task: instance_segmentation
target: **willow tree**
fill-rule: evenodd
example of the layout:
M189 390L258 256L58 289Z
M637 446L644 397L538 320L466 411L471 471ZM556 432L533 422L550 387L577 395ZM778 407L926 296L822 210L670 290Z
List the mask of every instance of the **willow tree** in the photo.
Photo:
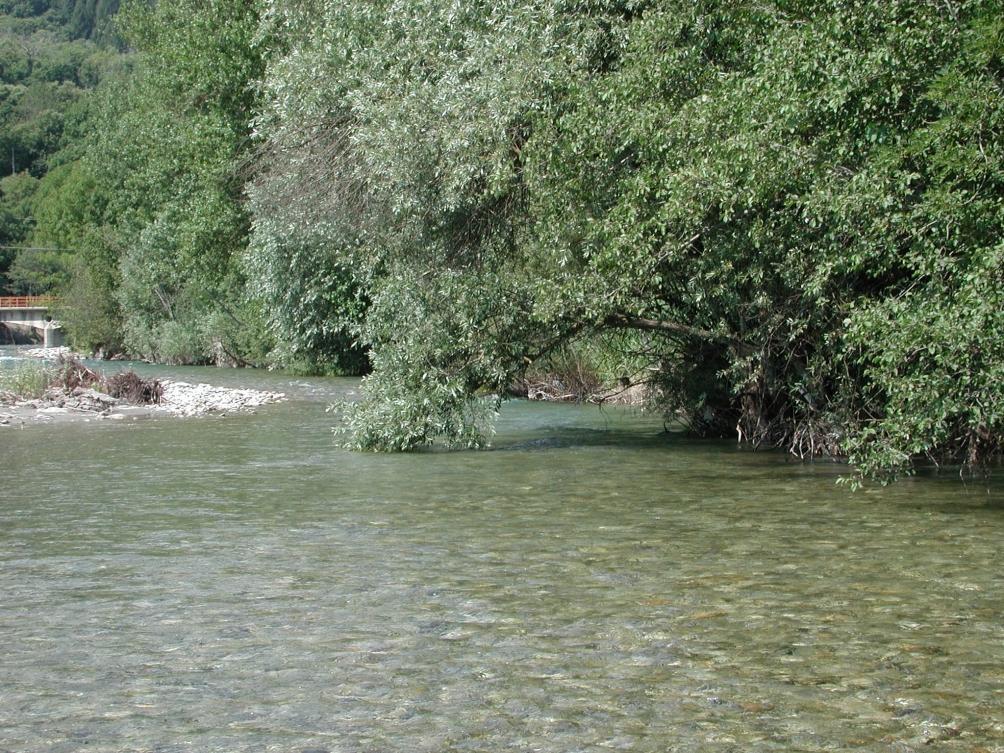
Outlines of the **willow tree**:
M799 454L844 453L872 474L906 469L920 456L976 463L995 453L1004 434L1001 207L1002 20L995 2L729 2L453 3L302 4L270 10L268 23L285 31L286 46L267 73L266 166L254 192L256 228L252 254L267 292L283 300L287 327L300 318L296 307L324 305L301 319L333 328L370 346L374 369L364 402L348 417L358 447L405 449L440 438L452 444L478 444L485 435L484 393L498 396L532 359L582 334L634 331L664 407L704 434L736 433L750 443L785 446ZM310 260L310 275L283 260L289 252ZM303 295L281 298L290 277Z
M533 282L518 263L529 227L520 153L530 135L530 124L592 36L569 22L547 3L445 3L429 0L405 3L275 3L265 17L264 33L283 41L284 55L271 61L265 83L268 105L259 128L265 143L260 175L250 191L256 226L248 261L265 297L275 301L273 322L294 356L339 362L349 342L368 348L373 367L367 409L382 414L382 420L365 419L359 441L366 446L410 447L442 434L452 442L477 443L481 427L471 394L483 388L501 390L526 356L525 343L561 333L532 314Z

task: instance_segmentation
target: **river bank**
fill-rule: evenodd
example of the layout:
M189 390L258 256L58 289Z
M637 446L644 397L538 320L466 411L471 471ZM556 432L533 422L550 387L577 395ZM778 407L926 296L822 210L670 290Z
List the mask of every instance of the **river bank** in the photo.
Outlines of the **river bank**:
M79 420L118 420L146 418L162 415L185 417L251 412L263 405L285 401L285 393L221 387L205 384L163 381L164 395L159 403L140 405L119 399L90 388L78 388L72 391L48 390L41 398L24 400L0 391L0 426L13 426L39 422Z
M0 379L0 426L23 426L27 424L59 421L126 420L165 415L189 417L211 414L222 415L239 412L251 412L264 405L287 399L283 392L220 386L161 378L145 381L129 370L107 375L88 368L67 349L34 349L19 353L21 372L11 372L14 378ZM135 382L130 389L115 389L115 382L121 384L124 376L127 382ZM51 368L32 362L39 359L55 363ZM68 366L77 374L68 380L66 376Z

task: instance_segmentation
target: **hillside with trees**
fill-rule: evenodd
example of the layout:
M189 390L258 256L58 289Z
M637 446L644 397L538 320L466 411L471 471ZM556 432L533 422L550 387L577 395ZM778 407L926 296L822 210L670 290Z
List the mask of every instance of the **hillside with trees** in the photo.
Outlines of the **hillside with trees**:
M171 4L126 3L116 24L132 63L89 96L85 131L33 192L31 170L10 188L10 212L35 194L33 238L76 250L67 278L51 281L67 300L66 320L79 347L119 349L164 361L269 364L340 373L368 371L363 402L345 409L346 441L362 449L408 450L437 440L456 447L483 444L502 397L529 371L574 361L622 384L646 384L654 405L702 436L735 436L756 447L782 447L800 456L846 455L866 474L890 475L928 461L979 465L998 455L1004 435L1004 13L992 0L693 2L658 0L319 3L312 0L189 0Z
M67 159L59 153L66 147L72 150L84 136L85 96L120 61L111 24L119 0L3 0L0 4L0 293L43 291L66 283L65 254L55 251L24 253L18 261L16 249L28 245L36 228L34 201L40 179Z

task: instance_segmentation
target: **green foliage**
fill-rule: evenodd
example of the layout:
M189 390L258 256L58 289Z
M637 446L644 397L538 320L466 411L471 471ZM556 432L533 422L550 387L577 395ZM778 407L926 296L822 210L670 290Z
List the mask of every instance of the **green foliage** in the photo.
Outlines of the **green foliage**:
M485 444L490 429L489 420L512 381L512 375L526 366L520 344L534 338L537 323L526 319L520 300L521 291L512 287L504 272L481 270L474 285L469 275L445 274L416 275L403 265L386 274L372 302L364 330L372 348L373 374L365 380L366 393L362 404L344 407L351 445L360 449L408 450L442 439L449 447L475 447Z
M59 5L63 16L68 21L69 33L72 37L92 38L103 39L107 42L115 38L111 23L112 19L119 7L119 0L63 0Z
M36 399L42 397L52 380L54 374L51 368L42 363L34 361L18 361L11 367L0 367L0 394L7 393L19 399Z
M56 313L69 339L77 349L90 352L111 354L121 351L122 333L121 318L117 303L113 296L108 273L97 265L89 265L83 260L95 251L94 246L90 246L71 261L69 281L61 289L61 309Z
M23 240L32 230L31 204L40 182L26 173L19 173L0 179L0 212L0 244L14 244Z
M59 289L69 282L72 255L61 251L44 249L28 249L19 252L9 271L10 287L14 293L35 295Z
M999 198L1004 194L1004 100L1000 97L1004 56L1004 19L998 14L975 15L964 41L963 54L939 72L924 96L937 115L915 131L896 156L895 168L920 185L913 200L892 213L888 221L906 230L899 260L908 272L896 295L859 302L848 321L848 341L863 366L868 398L883 409L869 412L847 444L849 453L862 469L874 473L908 469L914 456L965 461L974 466L1000 450L1004 433L1004 251L1004 205Z
M55 32L46 30L20 33L0 28L0 155L0 176L26 170L37 177L43 175L48 166L48 160L65 145L64 134L74 107L89 89L96 85L114 63L115 56L84 40L66 41Z
M439 436L463 446L478 441L467 420L484 412L463 406L473 390L503 391L509 373L523 364L518 342L536 332L545 336L557 327L526 316L527 278L504 266L523 225L519 165L512 152L522 144L527 114L538 105L550 70L539 65L554 53L553 69L561 69L563 54L554 37L576 38L572 30L550 33L540 21L551 13L547 8L507 3L494 8L425 2L408 5L334 3L319 12L306 4L272 4L265 15L266 29L289 54L274 61L265 82L270 104L259 127L269 138L261 179L250 188L256 225L248 260L264 295L277 307L272 324L300 350L310 349L321 333L335 352L338 337L352 337L369 345L376 370L358 425L368 427L361 446L415 446ZM408 430L388 404L394 394L416 428ZM291 252L310 260L307 265L286 262ZM329 322L301 330L294 322ZM286 298L280 293L291 284L298 294Z
M260 73L260 58L252 38L258 24L254 3L225 0L207 3L193 1L167 4L126 3L120 14L120 31L135 50L130 65L102 84L90 103L87 124L90 134L73 176L94 186L89 200L80 201L81 192L53 186L51 203L39 205L52 232L57 232L65 218L70 239L81 255L66 316L71 334L89 346L116 347L106 339L113 323L120 327L119 342L130 352L172 363L260 363L268 347L260 307L249 302L240 261L250 222L241 204L243 180L238 168L250 148L248 114L253 102L252 82ZM89 289L99 291L101 300L113 302L98 310L86 304Z
M1001 15L995 2L730 2L650 2L443 4L272 3L263 15L263 31L278 40L265 79L262 175L250 191L256 227L248 257L262 294L282 309L272 325L289 332L309 301L323 300L349 273L353 297L368 308L319 308L319 317L370 345L374 369L364 402L348 418L361 448L407 449L442 437L450 444L478 444L481 391L498 393L536 359L581 334L636 330L629 362L647 364L667 409L704 434L735 432L752 443L784 446L797 454L849 453L869 475L908 469L918 456L976 464L1000 444L1001 298ZM299 261L283 264L290 249L310 260L308 276ZM280 292L289 278L301 295L284 299Z
M264 222L256 222L257 244L246 256L245 263L254 297L263 311L267 308L268 329L276 333L277 347L269 356L275 364L305 374L360 374L367 369L366 354L356 345L354 333L366 307L361 288L354 280L352 271L333 258L329 251L317 246L315 240L304 238L282 239L273 236L264 238Z
M30 235L33 224L31 209L32 200L38 185L38 180L25 173L0 178L0 295L13 293L15 289L10 270L16 259L16 248Z
M57 287L64 306L58 314L72 342L81 350L93 351L102 350L114 352L120 348L122 338L120 317L114 295L119 280L116 248L117 236L113 228L105 223L109 199L107 187L102 185L83 159L72 159L50 171L41 182L33 202L33 215L37 224L31 240L35 246L70 250L65 255L66 274Z
M89 39L106 43L115 42L111 21L119 6L119 0L0 0L0 30L7 29L20 34L30 34L37 31L46 31L64 40Z
M64 227L49 227L50 217L36 217L37 202L30 197L37 187L44 201L51 204L52 187L62 186L63 176L54 176L51 188L44 177L49 170L71 159L82 136L81 130L86 94L114 65L115 54L79 37L91 35L70 30L66 25L76 6L74 2L23 1L11 0L0 4L0 175L6 175L0 190L0 244L9 248L0 249L0 292L48 292L62 286L69 280L72 254L62 251L26 251L15 262L16 249L30 245L62 249L70 248ZM111 12L111 4L104 2L104 13Z
M64 123L64 114L80 97L80 89L71 84L48 82L34 82L28 85L7 88L3 108L4 129L0 134L0 147L5 158L0 164L4 175L26 171L39 178L47 169L47 157L61 148Z

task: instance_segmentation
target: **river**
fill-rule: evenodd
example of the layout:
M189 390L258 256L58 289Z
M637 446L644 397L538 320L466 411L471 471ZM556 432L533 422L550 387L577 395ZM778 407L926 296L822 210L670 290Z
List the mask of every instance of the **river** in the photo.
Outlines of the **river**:
M964 485L950 473L852 493L834 481L846 468L826 462L800 464L780 454L743 452L729 442L695 442L662 431L662 421L626 410L521 402L506 405L491 451L396 455L354 454L335 447L325 405L358 389L355 380L301 379L275 373L143 367L148 373L287 392L290 400L250 415L0 428L0 647L0 751L132 751L433 752L456 751L1004 751L1004 484Z

